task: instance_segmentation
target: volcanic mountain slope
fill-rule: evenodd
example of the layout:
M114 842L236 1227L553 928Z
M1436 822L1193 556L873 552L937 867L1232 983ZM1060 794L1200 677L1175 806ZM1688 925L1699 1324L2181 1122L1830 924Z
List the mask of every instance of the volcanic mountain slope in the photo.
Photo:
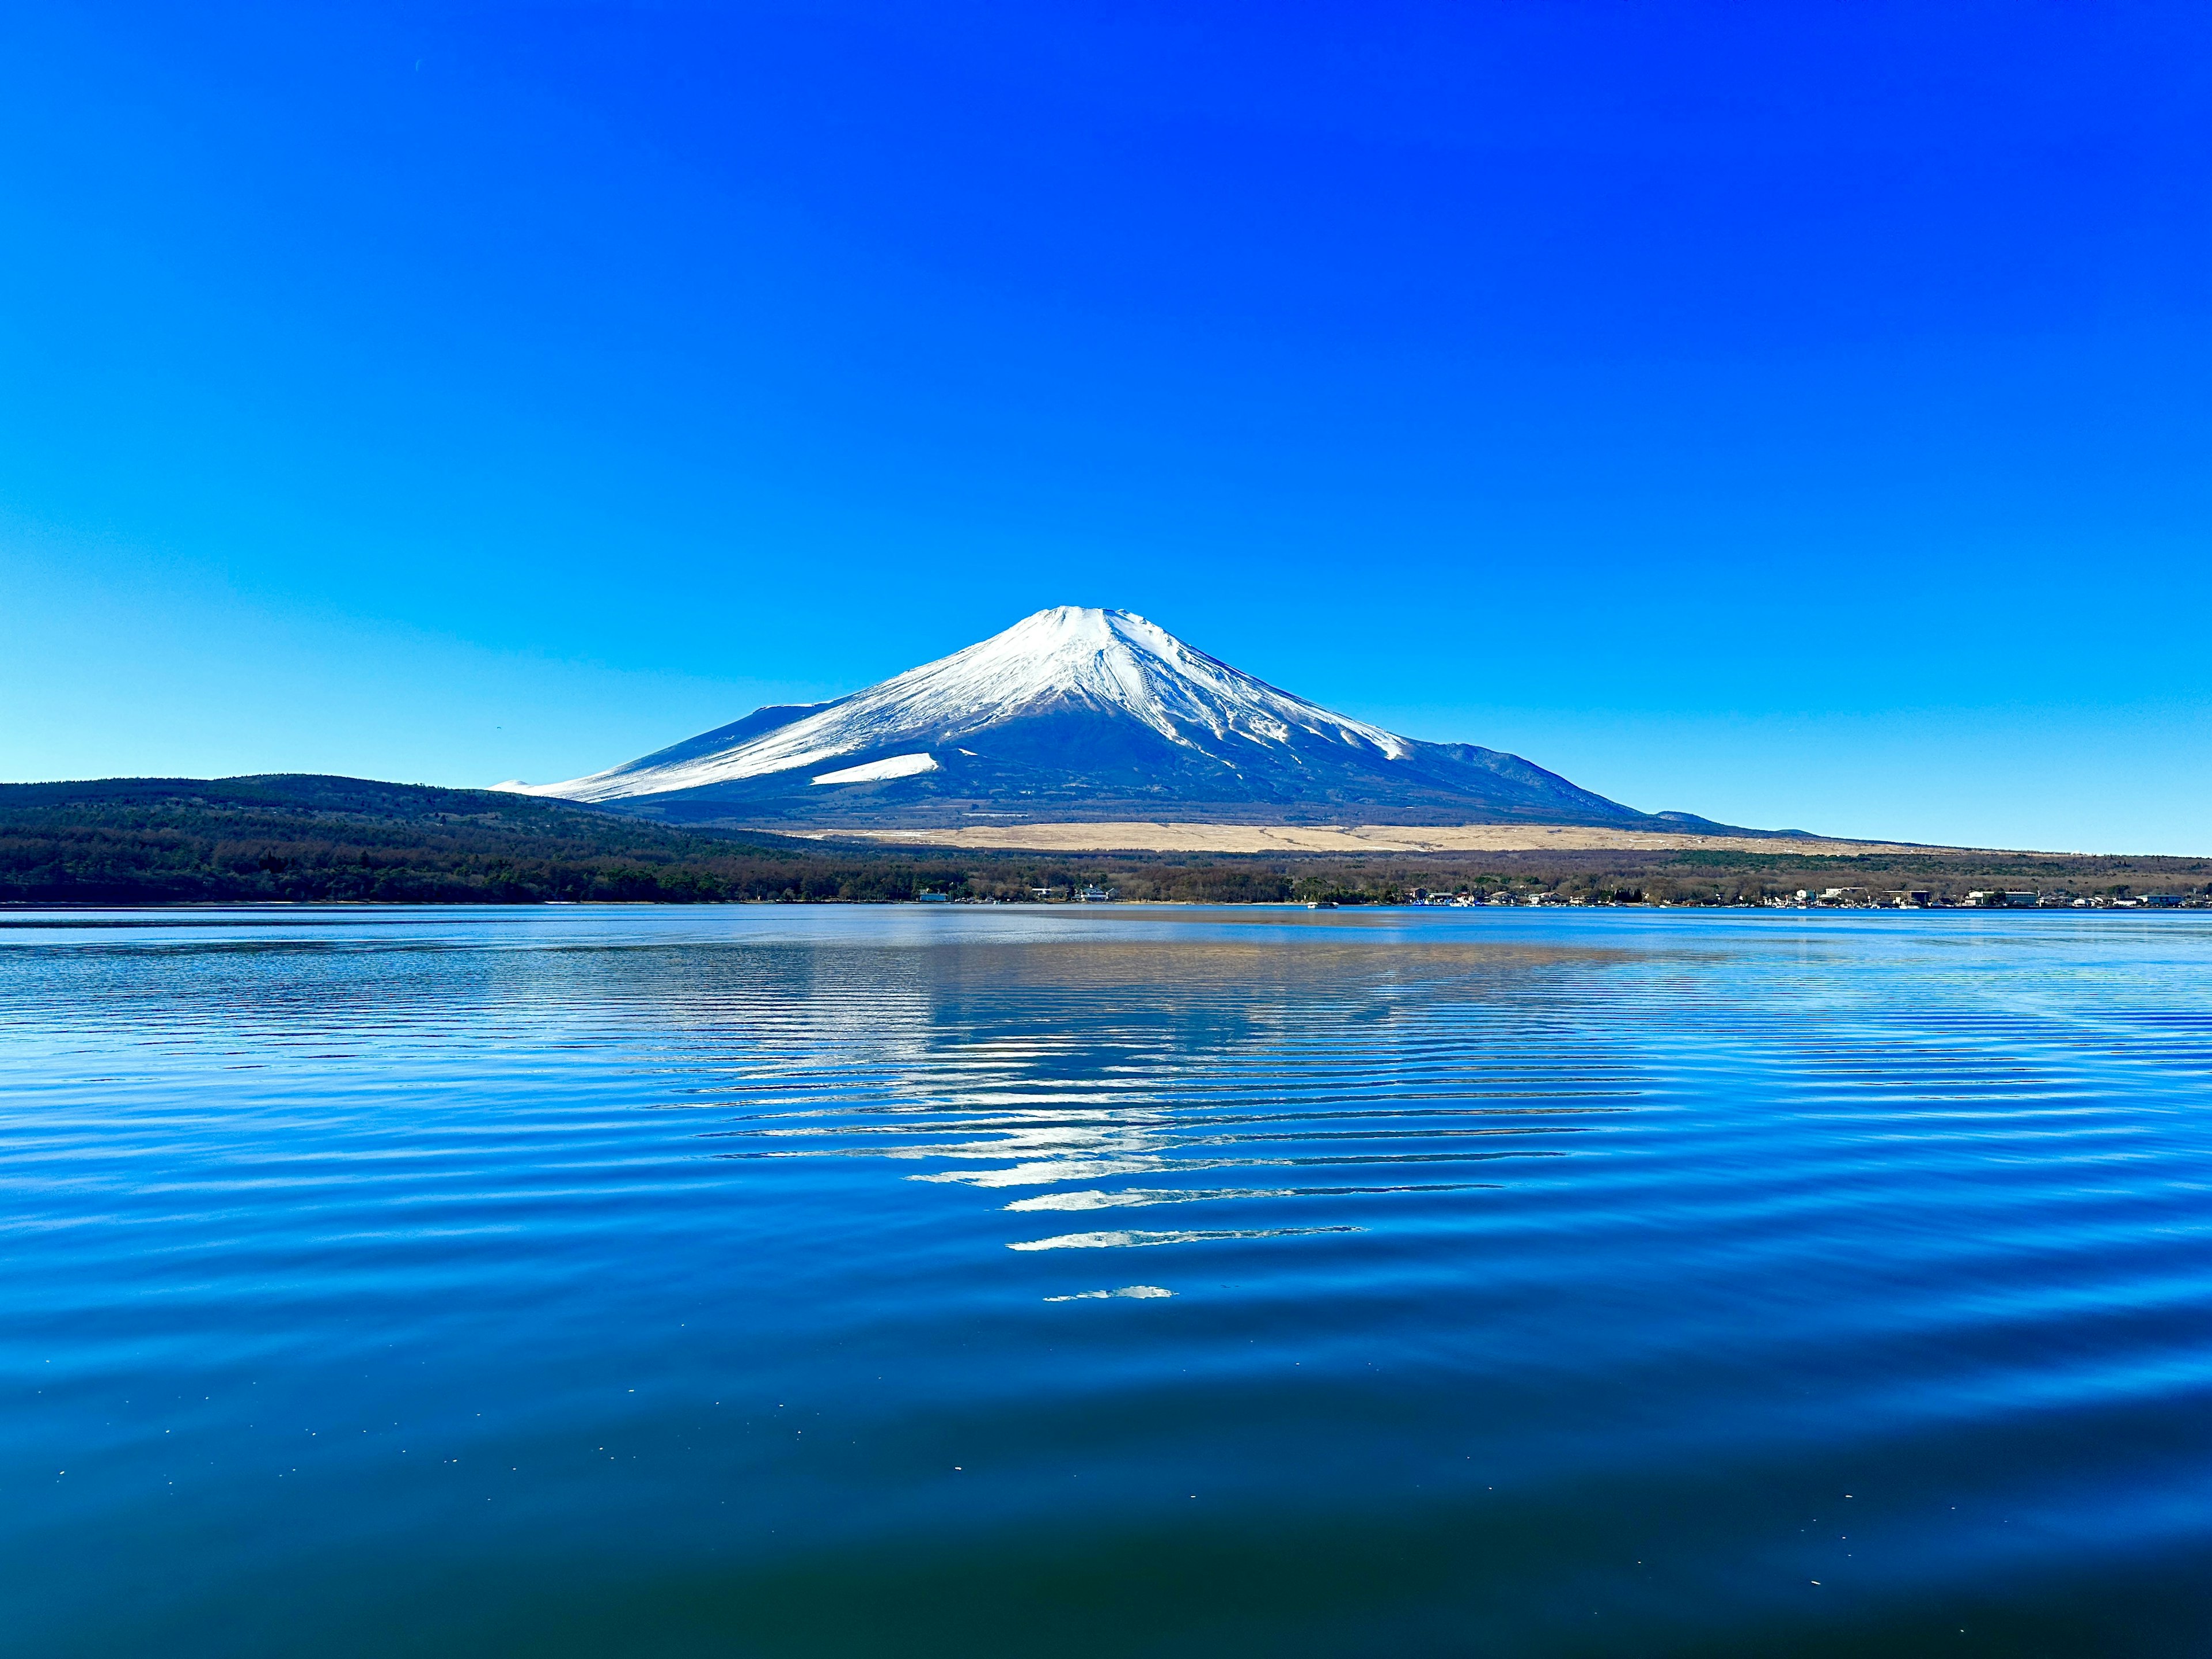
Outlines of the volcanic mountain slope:
M1128 611L1063 606L1039 612L981 643L830 703L763 708L743 720L606 771L560 783L501 788L587 802L670 821L815 829L1140 819L1231 823L1547 823L1687 830L1725 829L1682 813L1645 814L1597 795L1511 754L1471 745L1417 742L1319 707L1236 670Z

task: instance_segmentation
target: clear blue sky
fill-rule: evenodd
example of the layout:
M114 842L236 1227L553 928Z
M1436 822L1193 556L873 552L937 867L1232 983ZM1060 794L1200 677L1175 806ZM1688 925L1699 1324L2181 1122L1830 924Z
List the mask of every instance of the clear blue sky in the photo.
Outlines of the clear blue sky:
M0 40L0 777L319 770L447 783L574 775L776 702L847 691L1060 603L1125 605L1279 684L1415 735L1505 746L1635 805L1850 834L2061 848L2212 851L2212 12L2199 5L1338 4L709 5L9 7Z

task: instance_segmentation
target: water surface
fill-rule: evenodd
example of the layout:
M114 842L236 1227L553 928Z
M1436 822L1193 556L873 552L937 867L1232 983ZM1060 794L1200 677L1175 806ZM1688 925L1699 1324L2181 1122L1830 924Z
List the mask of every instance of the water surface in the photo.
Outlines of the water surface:
M1 1583L12 1650L43 1655L1349 1655L2193 1654L2212 1644L2212 917L2132 915L581 907L528 909L134 912L0 917Z

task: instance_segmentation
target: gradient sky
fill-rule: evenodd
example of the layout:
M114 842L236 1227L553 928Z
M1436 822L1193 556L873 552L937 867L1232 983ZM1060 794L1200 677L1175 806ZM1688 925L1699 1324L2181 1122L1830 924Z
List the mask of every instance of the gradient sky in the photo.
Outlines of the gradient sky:
M450 783L568 777L777 702L831 696L959 647L1054 603L1127 606L1249 672L1409 734L1508 747L1632 805L1837 833L1997 845L2212 852L2212 9L2193 5L1140 4L8 7L0 27L0 778L312 770Z

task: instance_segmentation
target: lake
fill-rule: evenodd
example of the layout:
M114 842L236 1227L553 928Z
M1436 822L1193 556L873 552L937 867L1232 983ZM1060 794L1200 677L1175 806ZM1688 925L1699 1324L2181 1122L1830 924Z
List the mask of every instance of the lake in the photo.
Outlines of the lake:
M42 1655L2181 1655L2212 1649L2212 915L789 907L126 911L0 916L0 1136L4 1138L0 1577L11 1651Z

